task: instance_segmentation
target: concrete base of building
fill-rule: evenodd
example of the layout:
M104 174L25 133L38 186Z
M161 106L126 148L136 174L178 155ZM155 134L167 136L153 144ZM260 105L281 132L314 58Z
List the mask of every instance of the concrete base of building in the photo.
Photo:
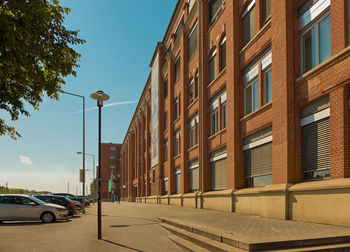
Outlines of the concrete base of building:
M231 190L213 191L202 193L195 193L155 196L150 196L139 202L146 203L173 205L189 207L241 213L255 215L263 217L285 220L294 220L346 226L350 226L350 220L349 216L350 210L350 178L345 179L336 179L313 182L306 182L293 185L291 184L282 184L270 185L258 188L247 188L239 190Z
M172 205L181 206L183 205L182 198L183 195L181 194L177 194L173 195L170 195L169 198L169 204Z
M136 198L134 197L130 197L126 200L129 202L136 202Z

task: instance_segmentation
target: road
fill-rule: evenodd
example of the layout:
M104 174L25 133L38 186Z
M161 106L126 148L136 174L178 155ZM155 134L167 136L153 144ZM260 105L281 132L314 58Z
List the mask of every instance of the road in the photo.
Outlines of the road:
M97 205L87 208L87 214L72 218L68 221L61 221L51 224L43 224L40 222L5 222L0 225L0 252L15 252L19 251L24 252L62 252L67 251L71 252L80 251L84 252L107 251L170 251L174 252L182 250L169 240L167 231L160 227L156 218L160 214L152 208L147 208L136 206L140 204L122 202L121 204L111 203L102 203L102 240L97 240Z

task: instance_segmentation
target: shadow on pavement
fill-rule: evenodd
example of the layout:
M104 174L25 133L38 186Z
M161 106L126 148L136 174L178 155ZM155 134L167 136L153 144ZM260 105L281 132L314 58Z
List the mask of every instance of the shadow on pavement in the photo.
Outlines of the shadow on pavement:
M135 251L142 252L144 251L140 250L126 246L126 245L119 244L105 239L103 239L101 240L111 244L121 247L129 249Z
M103 217L107 217L122 218L134 219L145 220L152 221L156 222L156 219L148 218L132 217L123 216L107 215L102 214Z
M5 226L35 226L42 225L59 224L71 222L71 220L61 220L53 223L43 223L40 221L35 221L37 222L31 221L8 221L5 223L0 223L0 227Z
M154 225L159 223L153 222L151 223L138 224L126 225L110 225L109 227L115 228L124 227L136 226L149 225Z
M75 215L73 216L71 216L69 217L74 219L77 218L81 218L81 216Z

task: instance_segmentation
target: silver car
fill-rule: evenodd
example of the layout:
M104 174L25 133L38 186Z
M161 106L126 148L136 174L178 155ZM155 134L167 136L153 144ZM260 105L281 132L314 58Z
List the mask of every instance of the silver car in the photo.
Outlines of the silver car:
M64 207L59 205L51 204L46 203L32 196L27 195L7 194L0 194L0 223L4 221L33 220L40 220L44 223L50 223L60 219L68 219L68 210Z

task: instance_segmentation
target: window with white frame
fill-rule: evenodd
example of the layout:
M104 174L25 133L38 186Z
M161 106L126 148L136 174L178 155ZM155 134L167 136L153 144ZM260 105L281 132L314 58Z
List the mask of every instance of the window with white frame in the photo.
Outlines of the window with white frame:
M225 90L223 91L222 91L211 100L210 107L210 135L212 135L225 128L226 128L226 90ZM221 116L221 125L219 125L219 116Z
M243 74L244 96L244 115L247 115L258 109L259 103L259 73L263 75L267 74L267 82L271 76L269 72L268 72L271 67L272 61L272 54L269 47L264 52L259 55L251 64L244 69ZM262 104L264 104L266 98L270 98L265 96L267 94L272 96L272 93L267 93L263 92L264 95L263 99ZM265 91L269 92L269 83L266 83L267 90ZM264 84L265 86L265 79ZM271 84L272 86L272 81Z
M110 150L116 150L116 146L112 146L114 145L110 146Z
M117 167L115 165L111 164L110 167L110 169L115 169Z
M190 13L192 9L193 8L196 1L197 0L188 0L188 13Z
M194 100L194 84L193 79L192 79L188 87L189 89L189 104L191 104Z
M177 194L181 193L181 169L179 166L175 168L175 193Z
M220 68L220 72L226 68L226 37L224 37L220 43L220 49L219 47L220 53L220 62L219 66Z
M218 132L218 107L217 107L211 111L210 114L210 135L212 135Z
M329 11L330 1L326 0L320 0L315 3L308 1L303 5L299 9L299 24L301 51L301 65L302 73L306 72L323 62L331 56L331 24L330 15Z
M193 147L196 143L196 131L198 130L199 118L197 114L190 119L189 128L189 147ZM197 129L196 127L197 124Z
M189 181L190 185L189 188L190 192L194 192L198 191L199 187L199 164L198 160L195 160L189 163Z
M226 157L227 159L226 147L225 147L210 154L210 168L211 182L210 186L211 190L222 190L226 189Z
M197 50L198 46L198 22L197 22L192 29L188 37L188 61L190 61Z
M215 19L217 15L220 10L223 3L223 0L208 0L209 14L209 21L210 25Z
M310 181L328 179L330 178L330 119L329 96L323 98L312 103L301 109L300 114L300 120L302 144L302 177L304 181Z
M209 83L210 83L215 79L217 75L216 66L216 60L217 50L215 49L212 53L209 59Z
M175 133L175 148L174 152L175 156L178 156L180 153L180 140L181 132L179 128Z
M169 189L168 183L169 185L168 181L168 177L165 177L164 180L164 194L166 195L169 193L168 190L169 192L168 187Z
M222 103L221 108L221 128L223 129L227 127L227 106L226 101Z
M267 185L272 184L272 127L264 130L247 137L244 140L243 153L244 151L244 167L245 187L259 187Z
M256 15L255 4L255 0L252 0L250 4L248 5L246 9L243 13L242 18L242 43L244 47L255 35L256 33Z
M174 33L174 41L176 41L178 37L179 33L179 31L181 27L184 23L184 12L183 12L178 23L177 23Z
M181 54L179 54L176 59L174 63L174 71L175 83L180 79L181 69L180 63L181 59Z
M164 81L164 98L167 98L168 92L168 79L167 77Z
M174 104L174 116L176 120L179 116L179 113L178 108L179 106L178 102L179 104L178 98L176 98Z
M264 88L264 94L263 101L264 99L264 104L268 103L272 101L272 70L273 69L269 68L263 72Z

